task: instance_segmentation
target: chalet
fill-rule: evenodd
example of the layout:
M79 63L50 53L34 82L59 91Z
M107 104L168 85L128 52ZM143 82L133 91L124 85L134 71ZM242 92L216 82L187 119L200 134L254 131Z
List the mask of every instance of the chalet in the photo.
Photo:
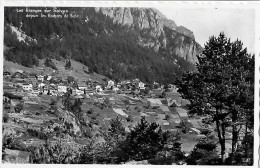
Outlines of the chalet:
M43 89L45 85L44 83L40 83L39 85L38 83L38 89Z
M84 85L79 85L78 88L79 90L83 90L83 91L88 89L88 87Z
M75 88L75 93L76 95L80 95L84 94L84 91L76 89Z
M67 91L67 86L63 85L58 85L58 92L62 93L66 93Z
M138 79L139 78L135 79L132 81L132 84L137 84L141 81Z
M160 86L159 83L155 82L154 81L153 86L156 90L157 89L161 87Z
M50 81L52 78L52 76L48 75L47 77L47 81Z
M101 86L99 85L96 86L96 91L98 92L102 92L103 90Z
M4 77L8 77L12 74L8 71L4 71L3 73Z
M114 81L110 80L109 79L107 86L107 88L111 88L115 85Z
M138 86L140 90L144 90L145 88L145 84L143 82L139 82Z
M154 89L150 92L150 96L156 98L160 97L161 96L163 91L160 89Z
M31 84L25 83L27 84L23 84L22 86L23 90L28 90L26 91L32 90L33 85Z
M113 91L116 92L120 91L119 90L119 88L117 87L113 87Z
M116 86L117 88L121 88L121 84L117 84Z
M44 76L42 75L38 75L37 78L38 81L42 81L43 83L44 79Z

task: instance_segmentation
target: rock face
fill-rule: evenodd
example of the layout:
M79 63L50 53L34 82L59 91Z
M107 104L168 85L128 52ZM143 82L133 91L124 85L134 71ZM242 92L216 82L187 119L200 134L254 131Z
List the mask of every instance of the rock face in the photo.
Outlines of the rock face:
M113 22L119 24L128 26L137 30L141 32L137 42L140 46L152 48L153 50L157 52L161 49L164 49L177 56L183 58L187 61L193 63L197 62L196 54L197 55L201 52L202 48L195 40L193 32L183 26L177 26L175 22L166 18L162 13L155 9L149 8L132 8L116 7L114 8L95 8L95 12L99 12L113 19Z

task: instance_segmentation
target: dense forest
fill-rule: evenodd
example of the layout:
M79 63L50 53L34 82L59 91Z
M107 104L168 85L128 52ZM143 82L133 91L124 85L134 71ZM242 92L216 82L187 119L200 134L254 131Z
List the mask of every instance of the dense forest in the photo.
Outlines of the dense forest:
M59 60L70 58L80 62L88 66L90 73L95 72L106 76L117 81L124 79L128 79L139 78L145 82L152 83L155 81L161 83L173 83L183 72L195 70L195 66L182 58L175 55L171 54L165 49L160 49L156 52L147 47L142 47L137 44L138 34L145 34L144 30L139 30L130 26L124 26L113 23L112 19L100 13L95 12L94 8L66 8L81 14L88 17L70 18L34 18L26 17L26 13L22 13L16 12L17 8L5 8L5 20L4 45L9 49L4 52L5 59L29 67L38 66L38 59L49 58L53 58ZM28 36L24 41L19 42L15 33L11 30L11 26L18 28Z

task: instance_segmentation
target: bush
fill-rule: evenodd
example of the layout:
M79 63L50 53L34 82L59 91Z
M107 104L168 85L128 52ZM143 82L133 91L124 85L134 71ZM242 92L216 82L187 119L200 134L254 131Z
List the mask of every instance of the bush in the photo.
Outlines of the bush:
M148 100L144 105L145 108L148 109L151 107L151 104Z
M34 129L27 128L29 129L27 129L28 134L32 136L37 137L40 139L47 140L48 138L47 134L42 131Z
M93 122L95 125L99 125L99 121L98 120L94 120Z
M91 108L86 112L89 114L93 114L94 112L93 108Z
M50 104L51 106L56 104L58 102L56 100L52 99Z
M4 105L4 109L8 109L7 110L11 108L10 105Z
M13 134L6 135L8 134L4 134L2 138L2 150L4 150L6 148L10 148L13 143L15 139L15 138Z
M93 133L92 133L90 128L88 129L87 129L83 131L83 135L88 138L92 138L93 137Z
M186 160L188 165L216 165L220 164L221 160L219 156L216 151L216 147L217 147L216 143L213 141L204 140L200 140L195 146L191 153L187 158L187 160Z
M3 122L6 123L9 121L9 115L6 113L4 113L3 118Z
M105 98L104 103L107 107L111 107L112 106L110 101L109 98Z
M52 143L48 141L44 144L38 147L32 148L30 149L31 153L29 158L30 162L30 163L34 163L41 164L39 163L50 164L74 164L79 162L80 154L82 154L78 151L79 150L68 145L64 146L60 141L53 143Z
M170 119L170 115L166 114L165 116L165 120L169 120Z
M56 66L52 61L50 58L46 58L44 65L47 67L51 67L53 69L58 70Z
M127 122L133 122L133 117L130 115L126 118Z
M139 106L135 106L134 109L139 112L141 111L140 107Z
M91 118L92 120L96 120L98 118L96 116L92 116Z
M14 109L16 113L20 113L23 109L23 103L20 103L16 105Z
M65 69L71 69L72 67L70 59L69 61L67 61L65 65Z
M22 96L15 95L12 93L6 92L5 91L3 96L8 97L10 99L15 99L22 100L23 99Z
M130 105L130 101L127 99L123 100L123 101L126 105Z

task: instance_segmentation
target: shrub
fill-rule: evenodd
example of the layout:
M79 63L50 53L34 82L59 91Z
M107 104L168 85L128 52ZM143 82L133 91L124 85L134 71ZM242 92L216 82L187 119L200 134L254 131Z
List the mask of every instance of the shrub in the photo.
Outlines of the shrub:
M99 121L98 120L94 120L93 122L95 125L99 125Z
M105 98L104 103L106 106L111 107L111 103L109 99L110 98Z
M168 114L165 115L165 120L169 120L170 119L170 115Z
M72 67L70 59L69 61L67 61L65 65L65 69L71 69Z
M81 154L79 150L68 145L64 146L60 141L53 143L46 141L45 144L42 145L38 147L32 148L30 149L31 153L29 157L30 163L36 163L41 164L39 163L50 164L74 164L79 162L80 154Z
M94 112L93 108L91 108L86 112L89 114L93 114Z
M151 104L148 100L144 105L145 108L148 109L151 107Z
M23 109L23 103L20 103L16 105L14 109L16 113L20 113Z
M12 93L6 92L5 91L3 96L8 97L10 99L15 99L22 100L22 96L15 95Z
M215 142L213 141L204 140L200 140L195 146L191 153L187 158L187 160L186 160L188 165L216 165L220 164L221 159L220 158L216 151L215 151L217 146Z
M53 69L58 70L56 66L52 61L50 58L46 58L44 65L47 67L51 67Z
M126 118L127 122L133 122L133 117L130 115Z
M52 99L50 105L54 105L58 102L56 100Z
M9 115L6 113L4 113L3 118L3 122L6 123L9 121Z
M83 131L83 135L88 138L92 138L93 137L93 133L92 133L90 128L88 129L87 129Z
M4 105L4 109L8 109L7 110L11 108L10 105Z
M2 150L4 150L6 148L10 148L13 143L15 139L14 135L13 134L9 134L8 136L8 134L4 134L2 138Z
M40 139L47 140L48 139L48 135L42 131L34 129L32 129L28 128L27 131L29 135L37 137Z
M92 120L96 120L98 118L96 116L92 116L91 118Z
M134 109L137 110L140 108L137 106L135 106Z
M123 100L123 101L126 105L130 105L130 101L127 99Z

